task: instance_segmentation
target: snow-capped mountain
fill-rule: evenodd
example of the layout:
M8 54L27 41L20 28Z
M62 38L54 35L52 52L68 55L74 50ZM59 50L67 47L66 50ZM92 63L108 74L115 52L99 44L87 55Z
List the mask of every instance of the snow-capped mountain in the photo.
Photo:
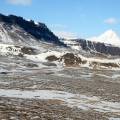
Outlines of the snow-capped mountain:
M116 34L117 33L112 30L109 30L105 32L104 33L97 37L94 37L88 38L88 40L96 42L101 42L102 43L109 44L120 47L120 37Z
M81 52L85 54L84 50L85 52L86 50L87 54L90 53L90 54L93 53L96 55L100 53L101 54L116 56L120 56L120 39L118 35L112 30L109 30L107 31L98 37L95 37L87 39L88 40L82 39L64 39L60 40L62 41L66 44L73 49Z

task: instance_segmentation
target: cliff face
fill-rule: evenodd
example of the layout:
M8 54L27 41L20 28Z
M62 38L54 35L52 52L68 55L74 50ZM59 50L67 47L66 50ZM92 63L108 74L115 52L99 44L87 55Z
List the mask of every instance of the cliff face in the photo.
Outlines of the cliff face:
M91 52L91 50L95 52L95 51L101 53L113 55L115 56L116 55L120 56L120 48L118 47L113 46L104 44L105 43L101 43L97 42L97 43L89 41L81 40L79 40L79 42L82 48L87 51L90 50Z
M88 41L90 40L78 39L73 39L68 41L70 42L67 44L67 43L64 39L63 42L64 40L66 44L72 48L74 48L78 50L79 51L84 51L95 54L102 54L114 56L120 56L120 47L118 47L108 44L98 42Z
M7 16L0 14L0 21L1 33L2 31L11 38L9 39L20 39L22 38L22 41L24 41L23 39L27 39L25 38L31 39L29 38L36 39L38 41L43 41L53 43L59 45L64 45L63 43L59 41L58 37L53 34L47 27L44 23L41 23L35 24L35 22L31 20L32 21L28 21L24 19L21 17L16 16L12 15ZM4 43L4 40L0 40L3 41ZM7 35L6 38L8 38Z

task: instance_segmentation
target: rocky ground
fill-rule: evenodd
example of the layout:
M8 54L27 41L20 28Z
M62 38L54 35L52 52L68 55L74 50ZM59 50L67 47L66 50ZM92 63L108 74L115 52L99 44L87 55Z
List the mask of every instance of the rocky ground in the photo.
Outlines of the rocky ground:
M30 100L16 99L6 98L2 98L0 99L2 102L0 104L0 119L3 120L108 120L108 117L110 113L103 113L97 112L93 110L85 111L75 108L70 108L66 106L62 105L61 106L62 101L56 100L44 100L46 101L40 100Z
M120 71L104 70L97 70L85 68L59 68L59 69L55 66L51 66L39 68L39 67L33 64L28 64L28 60L23 62L21 67L16 66L22 62L20 60L15 64L10 63L8 67L7 63L8 59L1 59L1 67L7 69L8 71L1 71L0 78L0 120L120 120ZM41 90L48 91L54 90L54 93L50 92L47 96L46 91L43 96L43 100L41 96ZM26 91L31 91L30 95L28 96ZM66 93L58 93L58 91L62 91ZM39 90L38 94L36 94L36 90ZM16 61L8 61L14 63Z

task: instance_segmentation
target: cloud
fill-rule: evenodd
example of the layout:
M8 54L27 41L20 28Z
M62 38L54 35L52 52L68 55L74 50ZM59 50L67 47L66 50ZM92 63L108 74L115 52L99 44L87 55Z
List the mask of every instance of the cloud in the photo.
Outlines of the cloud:
M115 18L109 18L105 20L104 19L104 23L109 24L111 25L119 23L117 22L119 21Z
M66 31L54 31L55 34L60 38L70 39L74 39L77 38L77 35L74 33Z
M30 5L32 2L32 0L7 0L7 3L15 5L25 5L23 6Z

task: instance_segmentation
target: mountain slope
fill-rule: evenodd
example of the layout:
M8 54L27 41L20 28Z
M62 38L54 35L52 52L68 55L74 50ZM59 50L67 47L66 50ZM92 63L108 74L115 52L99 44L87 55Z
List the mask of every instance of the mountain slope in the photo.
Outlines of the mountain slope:
M67 40L63 39L61 40L50 31L45 24L41 23L36 24L34 21L28 21L20 17L15 16L11 15L8 16L0 15L0 54L1 58L7 57L8 59L12 60L17 58L23 61L27 60L37 64L39 66L40 64L48 66L54 66L65 67L63 66L72 67L80 67L101 68L109 68L109 69L113 68L117 69L120 68L120 47L117 47L113 45L109 45L101 42L96 42L90 41L83 39L77 39ZM108 32L109 34L111 33L111 37L112 39L117 38L115 33ZM103 38L107 39L108 35L107 36L107 32L102 38ZM16 63L18 61L15 61L15 65Z
M16 16L12 15L7 16L0 14L0 41L4 43L32 43L41 41L46 42L53 43L59 45L64 45L63 43L59 41L58 37L53 34L47 27L45 24L41 23L35 24L34 21L28 21L24 19L21 17Z
M75 39L67 40L63 39L62 41L74 50L75 50L82 54L92 56L98 56L102 57L103 56L107 56L108 58L108 55L113 56L120 56L120 47L115 46L110 44L110 45L100 42L93 41L89 40L81 39Z

